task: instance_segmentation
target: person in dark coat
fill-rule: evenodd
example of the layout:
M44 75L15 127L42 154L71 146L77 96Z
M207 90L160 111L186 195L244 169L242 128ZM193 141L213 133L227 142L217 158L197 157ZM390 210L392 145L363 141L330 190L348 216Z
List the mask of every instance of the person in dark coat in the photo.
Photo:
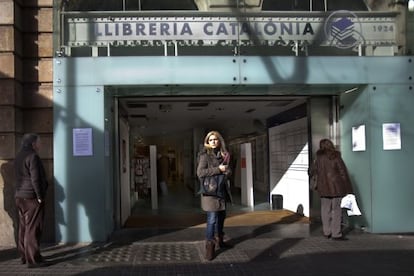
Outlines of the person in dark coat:
M346 240L341 229L342 217L341 200L345 195L353 193L353 190L346 166L341 156L341 153L335 149L334 144L328 139L322 139L320 142L320 147L316 153L316 159L313 167L311 171L311 175L317 175L317 184L316 188L321 200L321 213L323 232L324 236L336 240Z
M38 135L30 133L23 136L21 149L18 153L14 162L16 182L15 200L18 213L19 227L18 233L17 248L20 255L22 264L26 264L30 268L41 267L47 265L40 253L40 242L43 224L46 193L48 186L44 168L38 154L40 147L40 139Z
M229 197L230 193L227 180L227 176L230 175L231 171L229 167L230 155L226 148L225 142L221 134L216 131L211 131L205 136L204 143L204 149L199 153L198 157L197 176L200 178L222 174L226 175L225 176L223 181L224 185L219 186L221 190L218 190L216 195L208 195L201 193L201 208L207 213L206 232L206 260L213 260L215 253L215 247L224 247L228 246L224 242L224 233L223 231L226 214L226 201Z

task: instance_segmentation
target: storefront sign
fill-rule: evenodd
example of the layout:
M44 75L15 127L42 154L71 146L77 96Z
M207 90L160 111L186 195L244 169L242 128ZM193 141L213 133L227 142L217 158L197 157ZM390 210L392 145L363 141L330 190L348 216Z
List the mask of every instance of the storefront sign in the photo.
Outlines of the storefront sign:
M368 45L390 45L395 44L396 30L394 17L357 17L354 13L344 14L337 14L333 13L328 17L245 17L241 18L233 17L117 17L75 18L67 18L67 28L69 32L66 43L70 46L90 45L125 44L160 41L181 41L195 43L202 45L213 45L225 41L248 41L254 43L267 43L285 46L289 45L291 41L300 41L309 45L314 44L322 46L352 47L359 44Z

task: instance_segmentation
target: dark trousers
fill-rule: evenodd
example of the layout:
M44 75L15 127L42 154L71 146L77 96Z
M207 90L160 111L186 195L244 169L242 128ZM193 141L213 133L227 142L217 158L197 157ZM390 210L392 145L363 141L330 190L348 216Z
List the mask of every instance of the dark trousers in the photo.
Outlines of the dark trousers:
M28 262L26 263L32 264L41 262L40 245L40 241L42 232L44 215L44 205L42 202L40 205L37 199L32 199L16 198L16 204L19 218L19 222L18 241L17 248L20 254L22 260Z

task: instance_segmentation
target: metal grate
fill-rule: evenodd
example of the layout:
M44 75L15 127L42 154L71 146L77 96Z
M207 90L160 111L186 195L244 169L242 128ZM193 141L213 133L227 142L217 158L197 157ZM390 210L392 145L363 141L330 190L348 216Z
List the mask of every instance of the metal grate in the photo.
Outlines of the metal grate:
M119 263L132 262L132 257L135 251L134 247L130 245L128 246L124 246L113 248L105 248L104 250L96 252L88 256L85 260L85 261L93 263Z
M191 243L148 243L144 244L138 244L135 246L136 254L136 263L156 263L160 262L165 263L174 262L172 263L183 262L195 262L200 261L200 257L196 245Z

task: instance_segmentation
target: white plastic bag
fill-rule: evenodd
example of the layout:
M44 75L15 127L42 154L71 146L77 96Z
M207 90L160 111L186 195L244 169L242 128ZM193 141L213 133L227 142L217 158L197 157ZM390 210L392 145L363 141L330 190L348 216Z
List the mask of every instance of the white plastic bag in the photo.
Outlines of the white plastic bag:
M355 195L353 194L347 194L346 196L342 198L341 203L341 208L347 209L347 212L348 216L357 216L361 215L361 213L356 201Z

